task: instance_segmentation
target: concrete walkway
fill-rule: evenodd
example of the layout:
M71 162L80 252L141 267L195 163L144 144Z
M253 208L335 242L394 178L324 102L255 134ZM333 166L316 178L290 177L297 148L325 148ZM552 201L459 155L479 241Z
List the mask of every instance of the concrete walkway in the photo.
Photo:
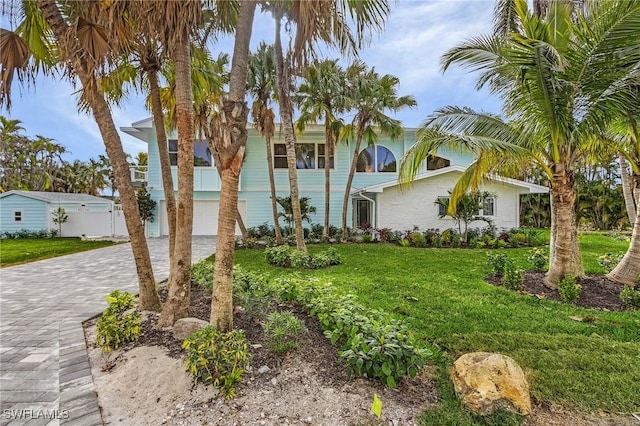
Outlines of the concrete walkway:
M103 311L107 305L104 297L115 288L137 293L137 281L131 247L128 243L101 249L0 269L0 425L102 425L91 374L81 322ZM156 281L168 278L168 239L149 239L149 245ZM215 237L193 237L193 261L209 256L215 249Z

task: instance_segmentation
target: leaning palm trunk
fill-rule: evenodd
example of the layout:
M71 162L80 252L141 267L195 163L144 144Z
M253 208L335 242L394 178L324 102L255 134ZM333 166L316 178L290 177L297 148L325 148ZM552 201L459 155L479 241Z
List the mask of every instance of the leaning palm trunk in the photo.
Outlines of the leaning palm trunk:
M268 164L268 170L270 186L271 197L272 211L274 222L274 228L276 243L276 245L282 245L282 235L279 223L278 211L277 207L274 172L273 167L273 160L271 146L271 134L268 132L265 138L266 142L266 149Z
M233 301L232 297L233 263L235 244L235 229L239 180L247 139L247 129L248 109L245 99L249 47L256 4L256 1L243 1L240 6L233 54L228 98L224 100L221 113L220 138L215 139L216 150L220 156L221 186L220 207L218 219L218 238L215 257L213 290L210 321L220 332L230 332L233 328Z
M69 28L61 15L55 0L39 0L38 4L47 23L69 59L83 86L87 98L104 142L114 173L120 196L135 262L139 286L139 310L159 311L161 306L159 298L155 288L155 282L148 248L133 186L127 160L107 102L97 88L98 86L94 76L84 60L81 48L71 41L72 45L66 45L65 40L75 40L67 35Z
M579 277L584 275L580 257L577 234L577 223L574 205L575 201L575 190L572 178L566 170L554 174L551 192L551 201L552 217L550 251L550 261L549 270L544 280L545 285L551 288L557 288L558 282L568 275Z
M362 131L359 128L363 126L359 126L358 133L356 139L355 148L354 152L351 166L346 184L344 197L343 201L342 216L342 229L341 238L342 242L346 242L348 240L347 235L347 215L351 189L355 173L357 166L358 155L363 137Z
M329 237L329 230L330 222L329 218L330 214L330 187L331 189L330 180L330 160L333 149L333 135L328 118L325 124L326 143L325 144L325 161L324 165L325 169L325 199L324 220L324 224L322 238L325 242Z
M277 83L279 95L280 110L280 114L283 127L283 131L287 153L288 176L289 178L291 202L297 250L306 252L306 247L304 239L304 231L302 225L302 216L300 206L300 200L298 186L295 144L296 143L293 125L291 100L289 94L289 81L288 74L284 68L283 52L280 33L281 28L281 18L279 15L276 19L276 33L274 51L275 51Z
M191 271L193 216L194 132L192 112L193 108L193 98L191 88L190 45L188 36L184 34L182 38L174 43L172 55L174 60L176 72L176 121L178 132L178 193L176 217L176 234L174 250L170 265L170 272L168 284L168 296L158 322L159 326L170 326L179 319L188 316L190 303L191 285L190 275Z
M618 265L606 276L614 281L633 286L637 286L636 285L640 275L640 205L636 210L635 220L630 245L625 255ZM634 173L633 179L635 186L636 193L640 187L640 176Z
M171 168L170 158L168 150L166 134L164 126L164 120L158 80L157 70L151 69L147 71L150 88L150 94L152 105L152 114L156 133L162 182L164 192L169 234L169 259L170 265L174 252L176 232L176 205Z
M627 168L627 164L624 156L620 154L618 158L619 160L621 181L626 210L629 222L632 226L635 222L636 218L637 203L638 201L636 198L634 201L634 194L632 181L632 177L628 175Z

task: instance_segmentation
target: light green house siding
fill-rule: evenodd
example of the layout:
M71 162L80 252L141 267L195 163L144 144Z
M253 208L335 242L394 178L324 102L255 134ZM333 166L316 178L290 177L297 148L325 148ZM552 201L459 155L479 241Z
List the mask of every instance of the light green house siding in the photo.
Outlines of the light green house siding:
M47 209L47 203L43 201L22 196L18 194L10 194L0 199L0 230L3 232L14 232L22 229L26 229L32 231L38 231L44 229L49 229ZM15 221L16 212L21 212L21 221Z
M267 157L265 140L251 127L248 137L246 153L241 175L238 198L240 207L245 217L245 226L251 227L266 223L273 224L268 171L268 162L273 160ZM165 198L161 179L158 149L151 120L143 120L123 130L149 143L148 189L153 199L157 201L156 220L148 225L149 236L159 236L164 234L160 209ZM341 227L342 209L347 180L355 150L355 142L349 143L339 143L336 148L334 166L331 173L330 214L330 224ZM395 141L381 134L377 144L388 149L395 156L396 172L356 172L351 191L361 189L365 191L369 187L397 180L399 165L404 154L416 142L414 129L407 129L403 137ZM298 170L298 185L300 196L310 197L310 202L317 210L315 214L311 215L312 223L324 223L325 185L324 169L317 168L310 170ZM194 171L194 201L220 200L220 181L217 171L214 167L196 167ZM275 168L274 175L277 196L289 196L290 189L287 168ZM324 133L321 128L308 128L305 133L297 136L297 143L324 143ZM442 151L442 156L450 160L452 164L466 166L472 162L471 156L456 152ZM271 144L284 144L283 134L277 131ZM352 201L350 200L347 213L348 225L352 227ZM177 189L177 170L173 166L174 190ZM212 212L210 220L217 220L217 212ZM176 138L176 134L169 134L168 139ZM367 148L364 142L359 151Z

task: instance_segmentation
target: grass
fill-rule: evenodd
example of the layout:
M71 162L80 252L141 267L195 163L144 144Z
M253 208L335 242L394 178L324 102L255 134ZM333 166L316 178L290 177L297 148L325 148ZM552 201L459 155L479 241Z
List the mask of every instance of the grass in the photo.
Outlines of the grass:
M0 240L0 266L3 267L45 259L88 250L110 246L114 244L113 242L103 241L83 241L78 238L45 238L43 239L6 239Z
M640 320L637 312L610 312L584 308L522 295L486 284L483 279L490 269L485 263L487 250L443 249L414 249L388 245L336 245L343 259L343 265L316 271L297 271L272 267L265 262L263 252L259 250L241 250L236 252L235 262L248 269L265 272L274 277L295 274L325 278L344 291L354 293L362 303L372 308L386 310L407 321L416 333L443 350L433 362L441 367L441 391L444 401L438 411L425 413L425 424L475 424L475 419L459 407L448 384L447 369L458 355L473 351L489 351L502 353L512 357L524 368L530 380L533 396L541 403L558 404L585 411L635 412L640 410ZM596 260L598 256L607 252L625 251L628 243L602 235L581 236L583 261L587 274L602 274L603 270ZM505 249L520 267L530 269L526 259L530 249ZM570 316L591 317L593 321L584 323L572 320ZM327 248L321 245L309 247L311 253ZM509 422L497 419L497 424Z

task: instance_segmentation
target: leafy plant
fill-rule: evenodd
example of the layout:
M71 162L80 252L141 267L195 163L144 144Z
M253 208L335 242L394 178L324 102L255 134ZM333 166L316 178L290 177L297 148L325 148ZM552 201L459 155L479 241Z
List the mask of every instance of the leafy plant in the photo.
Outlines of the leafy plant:
M283 245L281 246L271 247L264 250L266 262L270 264L275 266L286 267L290 267L290 253L292 249L289 246Z
M504 287L510 290L518 291L524 289L524 278L522 270L517 269L512 265L508 265L504 271L501 282Z
M267 321L263 324L263 328L266 344L266 346L272 350L277 354L285 354L299 346L298 337L306 331L304 324L299 319L295 317L291 311L282 311L278 312L273 312L267 317Z
M236 264L233 271L233 304L242 308L246 314L256 319L260 320L266 316L270 308L271 302L271 293L266 284L266 278L262 275L245 270Z
M623 253L619 253L615 258L612 253L607 253L598 257L598 262L602 267L605 271L606 274L612 271L622 259L625 255Z
M537 271L544 271L547 265L548 261L548 256L544 250L542 249L535 247L530 250L527 260L533 267Z
M640 291L635 289L629 285L625 285L623 289L620 293L620 299L625 303L636 308L640 308Z
M212 293L214 273L214 265L212 261L202 260L192 265L191 270L191 279L194 284L206 290L208 293Z
M144 225L147 221L152 222L154 221L154 209L156 208L157 202L152 199L150 194L147 190L146 185L144 185L139 189L137 190L136 195L140 216L140 217Z
M214 326L210 325L196 332L184 340L182 347L187 351L185 365L188 371L193 375L195 384L199 383L212 384L219 389L226 399L231 399L235 397L235 385L241 381L243 373L248 364L248 346L243 330L236 330L226 333L219 332Z
M109 305L100 318L96 326L96 344L102 347L103 352L108 352L118 348L125 343L138 340L140 335L141 317L139 313L133 310L133 302L135 299L135 295L117 290L115 290L108 295L106 299Z
M301 252L292 247L286 246L279 246L265 249L265 258L267 262L275 266L300 268L309 269L314 269L341 264L340 256L335 248L331 247L324 251L319 253L312 257L305 252Z
M58 209L53 210L52 215L52 220L54 224L58 225L58 231L59 235L62 235L62 225L68 221L68 216L64 208L60 207L56 208Z
M558 284L558 290L561 297L565 302L575 304L578 300L580 296L581 290L581 286L577 282L575 277L571 275L566 275Z
M309 254L304 251L296 250L298 249L294 249L289 252L289 262L291 267L295 268L306 269L310 269L311 257Z
M491 251L487 253L487 265L491 267L493 275L503 275L506 269L509 268L513 269L514 261L510 258L504 253L496 253Z
M424 364L431 352L425 348L417 347L411 334L405 324L380 311L367 309L356 302L353 295L340 295L330 283L321 283L316 280L301 280L280 278L274 281L272 285L277 295L284 301L295 301L303 306L309 314L317 316L330 343L339 345L339 357L345 363L350 374L379 379L390 387L395 387L398 379L405 375L413 377Z

